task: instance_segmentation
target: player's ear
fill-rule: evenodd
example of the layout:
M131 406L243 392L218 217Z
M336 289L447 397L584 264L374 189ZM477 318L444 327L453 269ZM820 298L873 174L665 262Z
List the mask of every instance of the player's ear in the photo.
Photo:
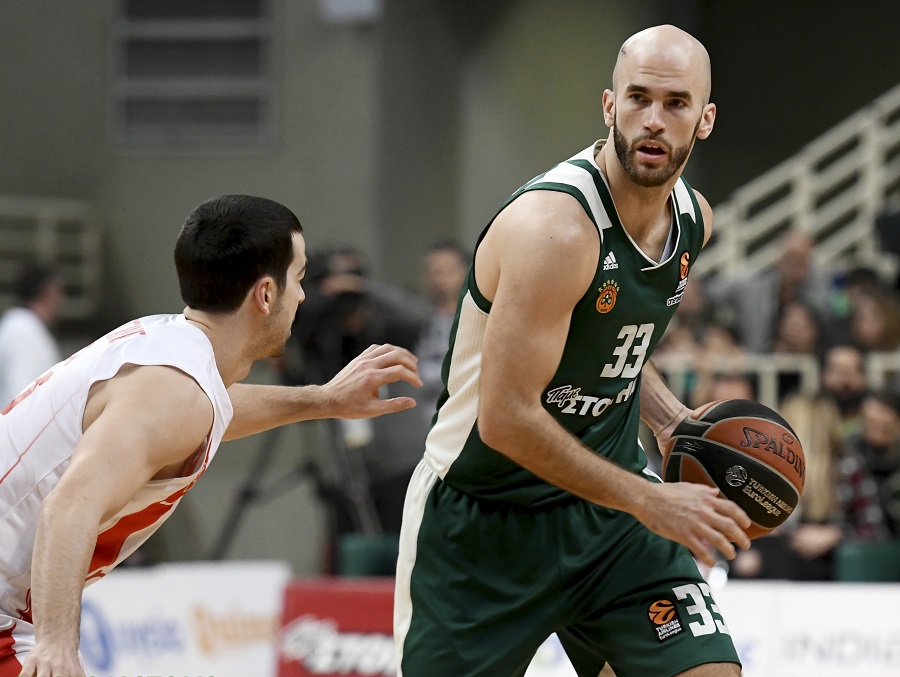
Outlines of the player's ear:
M707 103L703 110L700 124L697 131L697 138L702 139L706 139L711 133L714 125L716 114L716 105L713 103Z
M602 100L602 105L605 125L610 128L614 127L615 117L615 93L611 90L607 89L603 91Z
M254 305L264 314L269 314L272 310L276 301L275 288L275 282L273 278L269 276L264 276L255 283L251 293Z

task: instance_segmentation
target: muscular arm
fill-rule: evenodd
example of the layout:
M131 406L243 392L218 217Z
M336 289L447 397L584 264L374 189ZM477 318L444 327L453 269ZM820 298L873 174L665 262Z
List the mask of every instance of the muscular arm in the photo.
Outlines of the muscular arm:
M478 427L483 441L549 482L593 502L625 511L635 511L644 481L586 449L579 440L563 429L541 405L540 395L559 365L566 339L572 310L591 282L599 253L599 241L594 227L578 210L578 205L567 194L525 193L497 218L477 252L475 273L485 295L494 293L484 338Z
M182 372L166 367L131 367L93 389L85 415L85 431L62 478L44 502L38 524L32 564L32 602L37 644L24 666L23 675L46 674L82 675L77 656L81 596L100 525L123 508L145 483L162 470L182 464L201 446L213 422L212 405L198 385Z
M234 409L234 416L225 434L225 440L236 439L282 425L299 421L326 418L369 418L414 407L416 402L410 397L379 399L378 392L380 387L389 383L403 380L417 387L422 385L417 370L416 359L408 350L387 344L370 346L352 361L325 385L297 387L234 384L228 390Z
M483 291L493 304L484 336L479 426L483 441L551 483L594 503L630 513L657 533L688 546L700 560L713 563L713 547L729 557L735 556L731 541L749 545L736 521L743 517L736 505L716 497L715 489L685 483L665 485L650 482L597 455L559 425L541 405L540 395L560 363L573 308L591 283L599 255L599 243L595 229L576 202L564 193L527 193L515 201L495 221L476 255L476 276Z

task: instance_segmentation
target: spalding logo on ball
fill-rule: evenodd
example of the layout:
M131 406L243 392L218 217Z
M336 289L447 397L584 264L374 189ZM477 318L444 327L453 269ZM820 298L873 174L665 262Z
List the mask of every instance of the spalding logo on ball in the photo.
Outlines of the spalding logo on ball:
M805 475L805 459L802 447L792 428L778 413L758 402L747 400L723 400L708 404L694 417L690 416L678 425L664 451L663 474L665 481L687 481L717 487L723 496L737 503L750 517L752 524L746 532L751 539L767 534L785 521L796 508L803 490Z

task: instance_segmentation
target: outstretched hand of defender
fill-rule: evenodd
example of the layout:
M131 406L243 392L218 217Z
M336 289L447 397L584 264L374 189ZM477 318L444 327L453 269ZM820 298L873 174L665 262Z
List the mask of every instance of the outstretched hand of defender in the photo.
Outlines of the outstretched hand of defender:
M730 560L736 556L736 546L744 550L750 548L750 541L744 530L750 527L750 519L736 503L719 496L718 488L687 482L669 483L648 483L646 500L642 503L647 507L635 515L648 529L664 537L682 544L690 550L696 559L711 567L715 562L715 550Z
M379 398L379 389L384 385L402 380L416 387L422 386L417 366L417 358L406 349L388 344L370 346L350 362L323 387L332 403L335 417L351 419L374 417L415 407L415 401L412 397Z

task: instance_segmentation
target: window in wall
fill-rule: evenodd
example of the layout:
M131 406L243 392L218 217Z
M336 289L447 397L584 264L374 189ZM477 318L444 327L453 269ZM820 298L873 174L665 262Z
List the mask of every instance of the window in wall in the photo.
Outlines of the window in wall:
M160 147L168 149L269 145L276 137L272 0L116 0L112 27L113 71L110 94L112 136L116 145Z

